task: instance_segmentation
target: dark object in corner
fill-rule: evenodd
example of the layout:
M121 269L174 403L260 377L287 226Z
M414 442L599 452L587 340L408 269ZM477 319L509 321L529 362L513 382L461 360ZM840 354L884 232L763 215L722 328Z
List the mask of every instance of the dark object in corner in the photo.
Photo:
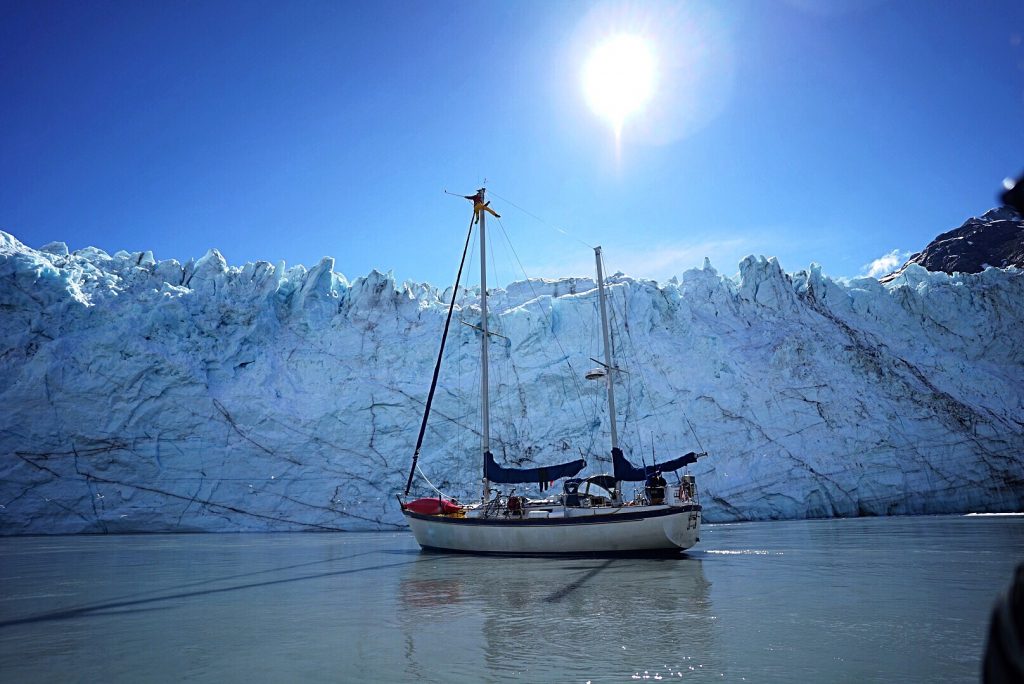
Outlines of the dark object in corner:
M1014 208L1019 213L1024 214L1024 174L1015 181L1013 186L1008 188L1001 194L1000 199L1003 204Z
M1024 681L1024 564L1019 564L1016 569L1013 583L1005 594L1001 595L992 612L982 668L982 681L986 684L1018 684Z

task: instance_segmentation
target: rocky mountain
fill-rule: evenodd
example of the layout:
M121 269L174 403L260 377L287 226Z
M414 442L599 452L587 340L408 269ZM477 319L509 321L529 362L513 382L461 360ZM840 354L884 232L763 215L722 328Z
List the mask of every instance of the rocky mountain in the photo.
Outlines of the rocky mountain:
M882 278L882 282L887 282L900 274L910 264L917 264L930 271L939 271L947 273L978 273L990 266L1000 268L1013 267L1024 268L1024 217L1010 207L1001 207L987 212L980 217L971 218L958 228L939 235L920 252L913 255L899 270Z
M232 268L216 249L189 264L156 260L150 252L107 254L93 247L71 253L59 242L35 250L0 232L0 533L402 529L404 524L393 497L404 485L450 292L374 273L349 281L326 259L311 269L258 262ZM815 267L789 274L773 259L747 257L734 280L706 265L663 284L617 275L609 279L616 363L629 371L618 382L620 440L633 462L667 459L693 449L710 453L693 467L708 521L753 519L1024 510L1024 271L998 268L952 276L911 263L884 286L871 277L835 282ZM528 466L587 456L589 472L607 471L609 422L601 385L582 378L600 352L594 283L583 278L515 283L491 293L492 329L503 335L492 347L492 445L500 464ZM479 495L477 328L455 323L420 464L425 477L448 494L468 499ZM479 313L478 291L458 292L457 315L470 324Z

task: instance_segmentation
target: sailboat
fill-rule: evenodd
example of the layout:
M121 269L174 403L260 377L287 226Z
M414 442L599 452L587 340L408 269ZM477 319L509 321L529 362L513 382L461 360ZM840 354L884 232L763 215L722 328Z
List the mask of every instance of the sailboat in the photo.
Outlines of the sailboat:
M629 462L618 444L613 380L620 369L613 366L601 248L595 247L595 254L604 361L586 377L605 380L610 424L613 473L576 477L587 465L583 459L549 466L524 469L504 467L497 463L490 449L488 357L490 340L487 309L486 234L487 215L499 216L486 199L486 188L480 188L475 195L462 196L473 202L473 214L448 313L404 494L397 499L418 544L425 550L466 553L515 555L616 554L677 554L699 542L701 509L693 476L684 475L675 486L668 486L661 473L679 470L707 454L692 452L652 467L640 468ZM465 505L441 495L408 500L430 413L460 281L473 227L478 225L480 249L480 324L482 497L477 501ZM562 494L537 500L490 488L494 485L539 483L542 490L550 483L562 480ZM623 497L623 482L645 482L644 490L627 501Z

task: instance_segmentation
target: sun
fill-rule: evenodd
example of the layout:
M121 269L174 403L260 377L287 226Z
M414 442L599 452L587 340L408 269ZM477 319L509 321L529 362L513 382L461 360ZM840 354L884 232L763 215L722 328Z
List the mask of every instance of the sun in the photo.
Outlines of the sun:
M656 83L657 66L654 54L648 42L640 36L629 34L620 34L608 39L593 50L584 67L583 78L584 91L589 104L595 113L609 122L619 139L625 120L643 110L653 95Z

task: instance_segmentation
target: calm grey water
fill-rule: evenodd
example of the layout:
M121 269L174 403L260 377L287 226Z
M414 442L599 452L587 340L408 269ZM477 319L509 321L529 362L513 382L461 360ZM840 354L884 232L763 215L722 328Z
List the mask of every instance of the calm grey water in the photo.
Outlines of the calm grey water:
M977 681L989 610L1024 555L1024 517L965 516L706 525L699 546L681 559L508 559L422 554L409 534L152 535L0 539L0 681L162 682L166 681L233 682L457 682L796 681L800 682Z

